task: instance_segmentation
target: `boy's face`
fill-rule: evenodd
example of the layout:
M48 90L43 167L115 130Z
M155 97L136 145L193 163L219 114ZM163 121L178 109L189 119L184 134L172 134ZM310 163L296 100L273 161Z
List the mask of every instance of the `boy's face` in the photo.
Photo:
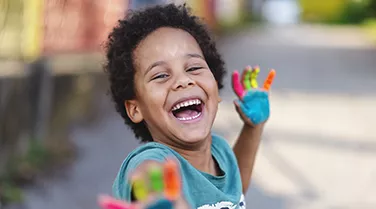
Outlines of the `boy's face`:
M154 140L177 146L191 145L201 142L210 136L212 125L215 118L220 99L218 93L218 89L216 81L203 56L203 54L197 42L189 33L179 29L169 28L161 28L148 35L138 46L134 52L134 62L136 70L135 78L136 98L132 104L126 102L128 113L133 121L139 122L142 119L146 122Z

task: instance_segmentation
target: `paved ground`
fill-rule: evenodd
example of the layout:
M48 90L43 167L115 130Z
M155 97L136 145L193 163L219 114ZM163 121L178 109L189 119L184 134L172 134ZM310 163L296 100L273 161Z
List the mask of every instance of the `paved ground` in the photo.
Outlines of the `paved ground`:
M265 131L263 142L258 157L252 185L247 195L247 208L270 209L327 209L367 209L376 208L376 131L375 127L376 109L376 51L368 46L369 42L359 33L352 30L344 31L306 27L296 27L253 29L244 31L235 36L224 37L218 41L229 69L241 68L248 64L259 64L264 69L273 67L277 69L277 75L274 85L271 99L272 115ZM120 164L129 151L137 145L131 133L123 125L120 118L111 111L103 120L91 127L77 128L72 131L72 137L80 149L80 157L71 170L63 172L61 176L40 183L40 187L27 190L27 199L23 208L28 209L42 209L46 208L61 209L80 209L97 208L95 200L97 194L110 192L111 183ZM240 122L231 103L234 96L229 87L222 92L224 100L221 105L214 129L229 138L231 144L240 127ZM259 75L265 77L265 71Z

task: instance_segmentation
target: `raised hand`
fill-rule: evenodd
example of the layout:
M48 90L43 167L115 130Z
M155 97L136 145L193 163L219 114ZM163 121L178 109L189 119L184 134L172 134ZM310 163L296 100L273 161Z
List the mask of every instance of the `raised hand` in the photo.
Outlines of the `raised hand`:
M242 119L247 125L254 126L265 123L269 117L270 112L269 99L269 92L276 73L274 69L270 70L262 88L258 87L257 79L260 68L257 66L253 68L248 66L243 71L241 80L240 80L238 71L235 71L232 76L232 83L233 89L239 99L235 103L236 109Z
M132 188L133 194L137 201L133 203L129 203L112 198L108 196L100 196L99 201L99 205L104 209L171 209L175 208L180 209L189 209L188 205L183 198L181 194L181 182L180 175L177 163L173 160L170 159L163 163L159 163L154 161L147 161L142 164L130 175L129 179L132 184Z

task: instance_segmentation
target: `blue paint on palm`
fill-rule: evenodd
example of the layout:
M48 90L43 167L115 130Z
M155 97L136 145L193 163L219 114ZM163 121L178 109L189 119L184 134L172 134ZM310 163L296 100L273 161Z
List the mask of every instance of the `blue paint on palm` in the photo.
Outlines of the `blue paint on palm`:
M243 98L242 101L239 101L239 104L242 111L251 121L254 125L257 125L265 121L269 118L270 110L268 92L264 91L256 90L249 90Z
M147 207L147 209L172 209L173 207L173 203L170 201L166 199L160 199L158 200L152 204Z

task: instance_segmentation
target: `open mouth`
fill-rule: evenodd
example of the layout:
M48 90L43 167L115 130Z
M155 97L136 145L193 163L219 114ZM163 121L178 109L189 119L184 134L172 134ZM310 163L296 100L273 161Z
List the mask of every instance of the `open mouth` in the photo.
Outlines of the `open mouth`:
M203 102L199 99L190 99L185 101L184 101L177 104L173 106L172 111L172 113L178 120L183 121L188 121L196 119L200 117L202 113L203 107Z

